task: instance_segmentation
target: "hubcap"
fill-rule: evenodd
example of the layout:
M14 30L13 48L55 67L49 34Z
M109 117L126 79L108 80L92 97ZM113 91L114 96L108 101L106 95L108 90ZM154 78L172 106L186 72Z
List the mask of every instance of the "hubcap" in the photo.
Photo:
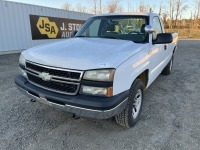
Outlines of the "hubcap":
M142 93L141 89L138 89L138 90L134 98L133 107L132 111L132 115L134 119L138 116L141 106L142 100Z

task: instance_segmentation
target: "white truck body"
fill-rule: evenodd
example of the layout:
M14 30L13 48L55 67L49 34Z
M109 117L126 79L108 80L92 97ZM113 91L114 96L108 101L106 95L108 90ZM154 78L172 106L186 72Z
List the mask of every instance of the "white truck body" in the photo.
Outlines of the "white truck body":
M130 89L132 84L142 73L146 72L146 78L145 89L157 78L170 61L177 47L178 37L176 33L172 34L174 40L170 43L160 44L154 44L152 41L154 35L149 33L149 42L143 43L137 43L127 40L123 40L103 38L98 38L76 37L65 40L59 42L38 46L22 52L22 54L26 61L32 62L46 66L71 70L78 70L84 72L88 70L96 70L101 69L114 68L115 72L113 81L112 92L113 96L117 95L121 93ZM105 14L98 17L117 16L145 16L149 17L149 25L153 26L153 18L155 17L159 18L157 14L151 13L124 13L120 14ZM161 22L162 32L165 33L163 26Z

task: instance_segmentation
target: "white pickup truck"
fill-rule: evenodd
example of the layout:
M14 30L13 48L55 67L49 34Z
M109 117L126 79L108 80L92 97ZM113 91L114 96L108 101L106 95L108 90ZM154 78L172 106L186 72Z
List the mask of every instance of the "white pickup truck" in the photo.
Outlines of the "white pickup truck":
M160 17L154 13L121 13L119 14L107 14L90 17L74 37L58 42L39 46L26 50L22 52L19 61L20 74L15 78L15 82L20 91L28 96L32 99L63 110L76 115L81 116L102 119L114 117L117 123L126 127L133 127L139 118L143 101L143 91L149 87L150 85L161 73L167 75L171 73L173 62L174 54L177 48L178 34L165 33Z

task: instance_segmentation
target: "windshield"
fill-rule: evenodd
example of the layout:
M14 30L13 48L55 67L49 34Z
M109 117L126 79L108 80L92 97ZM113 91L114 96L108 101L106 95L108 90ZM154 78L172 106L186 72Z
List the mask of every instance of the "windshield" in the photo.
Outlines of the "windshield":
M99 17L93 17L91 18L87 21L76 35L75 37L84 37L103 38L108 38L126 40L132 41L138 43L144 43L148 42L148 35L149 34L145 33L144 27L148 24L148 17L142 16L103 16Z

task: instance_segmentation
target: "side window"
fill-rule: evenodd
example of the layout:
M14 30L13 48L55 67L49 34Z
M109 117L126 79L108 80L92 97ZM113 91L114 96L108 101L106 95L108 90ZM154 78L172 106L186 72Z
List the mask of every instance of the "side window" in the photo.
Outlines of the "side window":
M157 37L157 34L162 33L163 33L160 21L158 17L154 17L153 20L153 28L155 31L153 34L153 39L154 41Z
M98 36L99 27L100 25L101 21L102 20L98 19L94 21L90 26L83 34L85 36Z

